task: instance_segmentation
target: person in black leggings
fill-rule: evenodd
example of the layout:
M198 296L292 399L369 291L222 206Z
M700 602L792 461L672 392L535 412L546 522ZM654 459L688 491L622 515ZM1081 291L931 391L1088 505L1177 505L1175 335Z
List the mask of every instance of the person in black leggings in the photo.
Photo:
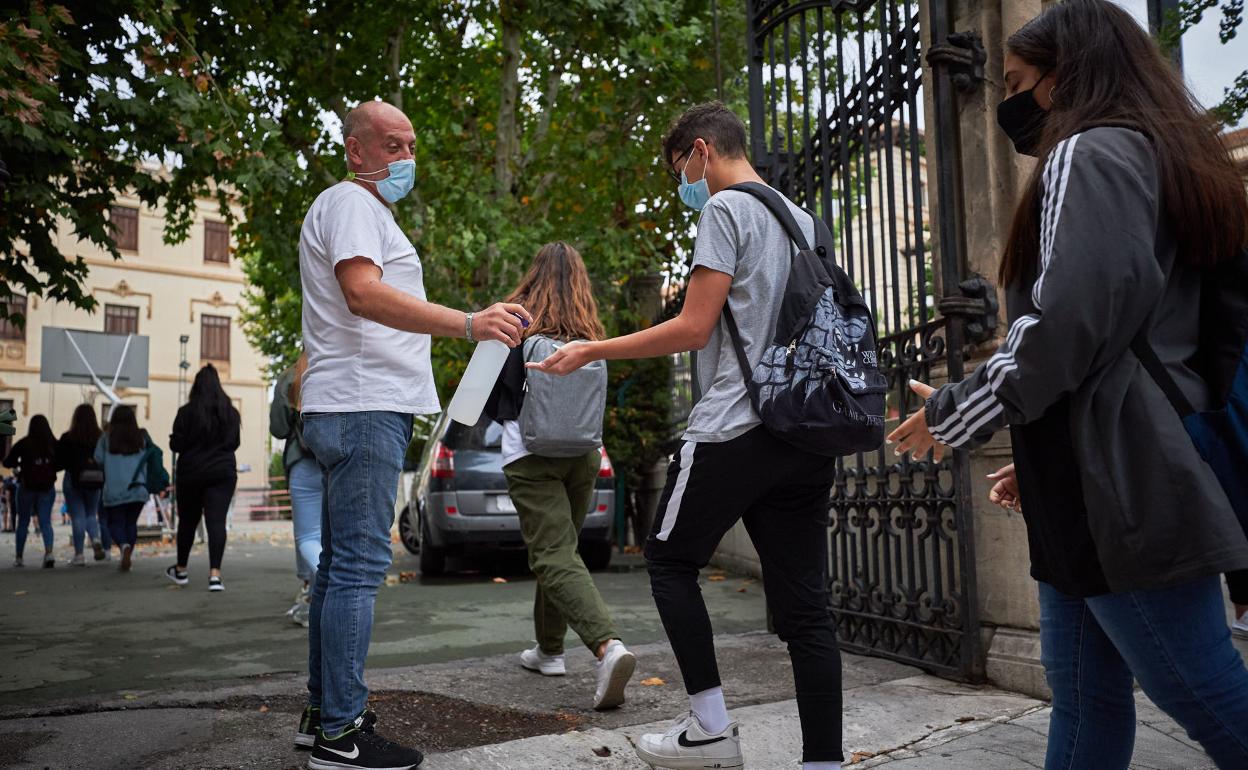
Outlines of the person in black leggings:
M220 570L226 542L226 516L237 482L235 451L240 443L240 416L222 387L216 369L209 363L196 374L188 402L177 411L170 440L171 451L178 453L175 475L178 508L177 563L166 570L166 575L177 585L189 584L187 566L200 519L205 521L208 534L210 568L209 591L224 591Z

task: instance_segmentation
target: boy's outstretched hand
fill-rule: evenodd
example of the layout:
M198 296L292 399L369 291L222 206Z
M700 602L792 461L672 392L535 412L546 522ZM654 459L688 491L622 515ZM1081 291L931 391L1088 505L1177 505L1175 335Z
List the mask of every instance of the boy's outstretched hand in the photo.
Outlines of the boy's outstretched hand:
M573 341L562 346L543 361L526 363L526 368L551 374L565 376L596 359L593 353L594 343Z
M925 408L922 407L903 422L887 437L888 443L897 445L895 451L898 456L908 453L916 459L924 457L930 449L933 453L933 460L939 463L948 447L938 442L931 434L927 426ZM925 400L936 390L926 384L911 380L910 385L911 390Z

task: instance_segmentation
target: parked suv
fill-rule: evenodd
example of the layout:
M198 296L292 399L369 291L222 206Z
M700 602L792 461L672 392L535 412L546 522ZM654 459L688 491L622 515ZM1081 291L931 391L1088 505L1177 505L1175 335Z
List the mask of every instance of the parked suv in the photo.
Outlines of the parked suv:
M399 529L403 545L419 558L421 573L432 576L446 573L447 556L459 556L470 551L524 549L516 508L509 496L503 471L501 450L502 426L485 416L473 428L454 422L444 414L438 421L423 454L407 506L399 514ZM611 529L615 499L613 469L606 451L601 449L602 459L596 488L580 538L580 554L589 570L606 569L611 559Z

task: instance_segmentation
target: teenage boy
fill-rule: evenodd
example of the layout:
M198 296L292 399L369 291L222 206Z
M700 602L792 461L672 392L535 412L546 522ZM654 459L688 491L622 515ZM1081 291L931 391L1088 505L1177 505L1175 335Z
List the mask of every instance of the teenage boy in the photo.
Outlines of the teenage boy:
M746 132L740 119L718 101L692 107L676 120L663 139L663 156L683 202L701 212L684 308L676 318L637 333L605 341L568 344L533 368L564 375L594 360L637 359L698 350L698 375L703 395L691 413L682 446L670 466L666 486L645 551L655 601L690 696L691 710L664 733L643 735L636 750L643 761L666 768L741 767L743 763L737 724L729 719L716 661L710 621L698 584L699 571L706 566L723 535L741 518L760 556L766 592L779 636L789 645L803 736L803 770L839 770L841 763L841 665L834 624L826 597L826 521L835 460L796 449L769 434L750 404L743 375L722 315L725 304L733 311L751 367L758 364L774 332L789 273L793 245L779 221L750 193L724 189L743 182L764 183L746 158ZM788 202L808 241L815 242L815 227L810 215Z

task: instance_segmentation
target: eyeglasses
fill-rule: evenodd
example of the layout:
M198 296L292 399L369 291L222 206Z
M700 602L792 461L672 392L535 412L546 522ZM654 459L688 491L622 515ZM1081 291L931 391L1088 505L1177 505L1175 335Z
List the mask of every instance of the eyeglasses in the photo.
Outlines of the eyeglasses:
M675 160L675 163L668 167L667 172L670 178L675 182L681 183L681 173L675 169L675 166L680 164L680 161L692 152L696 144L696 139L685 151L679 154Z

